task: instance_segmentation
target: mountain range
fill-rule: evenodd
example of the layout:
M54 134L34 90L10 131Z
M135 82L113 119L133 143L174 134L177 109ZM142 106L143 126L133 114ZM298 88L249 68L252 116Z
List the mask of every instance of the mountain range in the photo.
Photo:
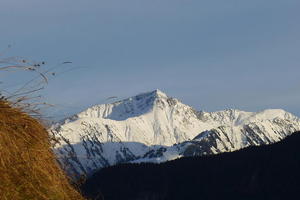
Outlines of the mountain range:
M271 109L258 112L248 112L231 109L215 112L198 111L174 98L170 97L159 90L155 90L109 104L96 105L61 122L53 125L49 130L55 139L53 143L54 151L64 169L71 175L90 175L102 168L122 163L130 163L153 162L158 163L176 159L181 157L200 156L236 151L249 146L255 146L269 144L280 141L292 133L300 130L300 119L292 114L280 109Z

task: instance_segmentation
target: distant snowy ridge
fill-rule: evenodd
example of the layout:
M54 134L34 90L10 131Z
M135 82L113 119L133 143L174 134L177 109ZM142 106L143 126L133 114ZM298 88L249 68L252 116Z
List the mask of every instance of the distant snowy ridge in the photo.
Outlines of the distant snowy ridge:
M178 158L184 156L194 156L233 151L252 145L270 144L281 140L291 133L300 130L300 122L299 118L283 110L275 109L255 113L229 109L224 111L214 112L200 112L174 98L169 97L158 89L151 92L142 94L114 103L94 106L66 120L62 123L54 125L49 131L54 135L57 141L54 145L54 150L62 164L68 172L78 174L90 174L94 171L104 167L124 162L161 162Z

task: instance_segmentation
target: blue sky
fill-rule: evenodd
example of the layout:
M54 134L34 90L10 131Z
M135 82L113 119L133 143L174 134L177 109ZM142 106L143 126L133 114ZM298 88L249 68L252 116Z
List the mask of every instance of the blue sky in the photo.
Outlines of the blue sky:
M229 108L236 108L249 111L256 111L268 108L282 108L300 116L300 23L300 0L226 0L125 0L1 0L0 7L0 43L3 50L8 45L12 45L6 56L21 56L34 60L45 60L50 66L66 61L71 61L76 69L60 75L52 80L43 93L46 101L57 105L55 113L61 115L76 112L93 104L107 103L105 99L110 96L126 97L158 88L170 95L178 98L199 110L213 111ZM20 76L18 81L23 81Z

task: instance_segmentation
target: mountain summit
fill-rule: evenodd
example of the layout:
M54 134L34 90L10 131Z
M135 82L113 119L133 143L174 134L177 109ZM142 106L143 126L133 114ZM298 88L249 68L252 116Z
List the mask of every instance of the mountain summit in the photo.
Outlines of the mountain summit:
M155 106L164 100L168 99L167 95L159 90L154 90L154 91L142 94L129 98L110 104L106 104L98 105L94 106L79 114L78 113L78 117L92 117L108 119L121 121L130 118L142 115L153 110Z
M291 133L300 130L300 119L284 110L275 109L262 111L256 113L230 109L216 112L208 112L198 111L174 98L170 97L159 90L156 90L109 104L96 105L82 112L60 124L54 126L49 130L56 138L55 150L63 166L73 173L80 174L84 173L89 174L100 168L124 162L162 162L184 156L190 156L212 154L237 150L248 146L274 143L281 140Z

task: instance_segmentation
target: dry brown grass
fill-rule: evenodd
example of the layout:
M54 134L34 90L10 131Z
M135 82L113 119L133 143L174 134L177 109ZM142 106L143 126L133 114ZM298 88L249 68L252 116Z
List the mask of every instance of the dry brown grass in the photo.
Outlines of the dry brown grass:
M79 200L83 198L70 184L66 177L59 167L51 150L48 134L42 124L25 113L15 108L11 108L9 104L4 101L0 101L0 199L3 200L44 199L63 200Z

